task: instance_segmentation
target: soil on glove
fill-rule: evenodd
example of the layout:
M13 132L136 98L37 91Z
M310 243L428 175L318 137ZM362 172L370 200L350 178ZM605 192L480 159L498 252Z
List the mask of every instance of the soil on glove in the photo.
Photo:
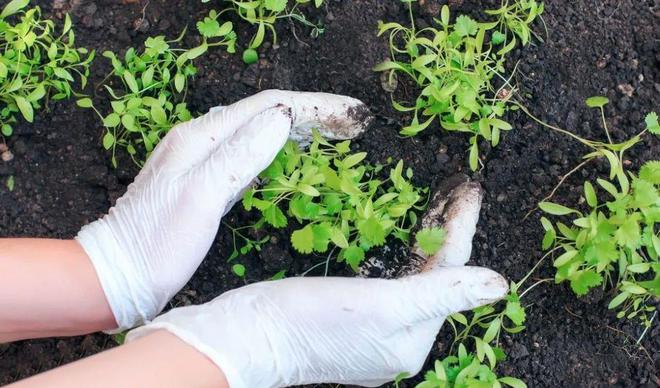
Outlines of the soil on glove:
M504 135L499 147L483 151L484 170L471 174L466 162L467 137L429 129L416 138L401 138L397 132L409 119L391 108L390 95L382 89L380 75L371 71L372 66L389 56L386 39L376 37L377 20L407 22L406 6L396 0L327 0L323 9L310 11L312 20L324 20L325 32L314 40L305 28L282 21L278 27L278 44L265 43L257 65L245 66L238 56L215 50L198 59L199 73L190 89L190 105L194 111L205 112L212 106L226 104L268 88L333 92L359 98L370 106L378 121L367 135L356 141L356 148L369 152L369 161L384 163L388 157L402 160L415 171L415 182L432 188L454 173L467 173L487 189L470 263L493 268L513 280L518 280L541 258L540 243L542 236L538 212L523 218L580 159L586 150L574 141L540 127L519 112L507 116L516 129ZM591 95L606 95L612 102L606 109L611 135L618 141L642 130L644 114L658 107L660 46L660 9L654 0L546 1L547 37L541 25L535 26L546 42L517 51L508 66L520 61L515 78L528 107L540 118L588 138L604 138L597 111L586 108L583 101ZM69 101L50 105L50 112L40 112L34 124L20 123L7 143L16 158L0 165L0 236L73 237L82 225L99 217L121 196L138 170L128 159L120 159L118 169L113 169L101 145L102 128L96 116ZM502 339L510 359L500 364L500 373L522 378L532 387L659 386L660 378L656 366L660 360L660 325L655 324L638 347L634 343L643 331L639 324L622 322L607 310L608 292L577 298L567 286L548 283L538 286L530 296L525 332ZM130 46L139 47L148 36L163 34L173 37L208 13L208 5L195 0L34 0L48 15L59 19L67 11L72 14L79 44L101 51L122 52ZM9 383L116 346L111 338L101 333L74 338L27 341L0 346L0 384ZM245 284L233 274L227 260L233 249L230 230L222 228L206 260L186 287L170 302L170 307L206 302L225 291ZM236 259L247 267L247 283L265 279L286 268L288 277L297 275L328 259L324 256L301 256L294 252L284 231L275 233L263 250ZM584 179L594 179L607 171L605 163L594 163L567 180L554 198L568 205L578 203ZM660 141L647 137L627 155L632 169L660 155ZM453 10L479 16L478 10L494 6L496 1L465 1L450 1ZM223 221L232 226L249 225L256 217L237 207ZM426 0L424 9L416 12L418 26L428 25L439 2ZM93 65L92 86L100 83L111 67L100 56ZM449 332L442 332L425 368L442 355ZM386 260L401 256L402 247L395 244L373 253ZM353 276L343 265L329 261L328 273ZM401 82L396 94L398 99L413 98L413 91ZM254 30L242 23L237 26L243 44ZM553 277L552 267L544 262L536 278ZM3 184L9 175L15 176L15 189L10 193ZM197 43L192 32L184 39L189 48ZM320 265L308 275L324 275L326 265ZM411 388L419 377L401 384Z

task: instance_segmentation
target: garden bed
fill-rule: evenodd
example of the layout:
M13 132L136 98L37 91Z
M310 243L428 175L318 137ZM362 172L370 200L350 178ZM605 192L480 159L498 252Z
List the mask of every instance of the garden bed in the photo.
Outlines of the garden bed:
M314 40L302 26L279 23L277 45L265 42L258 63L246 67L239 56L213 49L195 61L200 71L190 86L189 108L194 112L206 112L210 107L229 103L268 88L333 92L359 98L371 108L377 119L369 133L355 141L356 148L368 152L368 160L375 163L401 159L414 170L414 183L432 188L455 173L466 173L485 187L486 193L473 249L472 264L487 266L517 281L542 257L540 242L543 236L538 212L524 218L553 188L564 174L578 164L585 150L579 143L537 125L521 112L512 112L506 117L515 129L505 134L500 145L481 153L486 167L473 174L467 165L467 137L430 128L415 138L401 138L398 131L409 119L391 108L390 95L382 89L381 74L370 69L389 56L386 39L376 37L377 20L407 22L407 8L398 1L369 0L341 1L331 0L319 10L311 10L311 20L323 19L326 31ZM598 112L585 107L584 100L593 95L607 96L611 102L606 108L612 138L620 141L641 131L646 113L656 109L660 85L659 10L653 1L547 1L544 18L549 34L544 42L516 50L507 65L511 67L520 59L516 80L527 105L537 117L587 138L602 138ZM82 225L104 214L138 172L134 164L124 156L115 170L101 144L102 128L97 117L71 100L50 105L50 111L37 114L34 124L19 123L7 143L16 158L0 164L0 180L14 176L14 191L0 189L0 236L72 238ZM565 284L546 283L534 289L527 312L526 331L502 338L510 359L499 364L501 373L524 379L530 387L659 386L660 378L656 366L660 360L660 327L656 320L638 347L635 342L644 329L637 321L620 321L606 308L610 296L595 291L578 299ZM207 14L210 6L194 0L36 1L48 16L59 17L68 10L72 15L79 45L102 51L139 47L147 37L162 34L172 37ZM115 346L111 337L96 334L77 338L28 341L0 346L0 384L12 382ZM226 263L233 249L231 231L222 228L207 258L188 285L171 302L170 306L204 303L223 292L244 284ZM262 250L236 259L245 265L247 282L267 279L284 268L291 277L327 260L325 255L299 255L291 248L286 231L276 232ZM584 180L607 174L608 164L598 161L567 180L553 199L566 204L578 204ZM660 139L648 137L625 155L632 171L660 154ZM498 5L496 1L449 1L453 11L479 16L477 10ZM223 221L233 226L249 225L256 217L237 206ZM90 85L97 85L111 69L108 61L100 57L93 63ZM404 248L394 243L389 248L371 251L369 256L399 259ZM345 264L329 261L329 274L354 276ZM450 331L443 331L430 359L440 358ZM248 40L252 31L236 20L240 43ZM418 25L430 24L434 15L420 10L416 15ZM555 274L548 261L535 276L551 277ZM395 94L400 98L414 98L403 83ZM198 43L191 33L184 40L190 48ZM322 265L308 275L323 275L326 266ZM418 378L400 384L410 387Z

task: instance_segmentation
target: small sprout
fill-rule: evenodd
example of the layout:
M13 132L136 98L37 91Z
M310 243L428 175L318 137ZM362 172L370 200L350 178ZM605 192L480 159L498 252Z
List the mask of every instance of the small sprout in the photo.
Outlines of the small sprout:
M11 176L9 176L6 181L6 185L7 189L11 192L14 190L15 184L15 180L13 175Z
M232 267L232 272L236 275L241 278L244 278L246 271L246 269L244 265L240 264L234 264Z
M257 62L259 58L257 51L251 48L244 50L242 58L244 62L245 63L249 65Z
M229 11L237 14L240 18L257 27L257 31L252 38L248 49L243 54L243 61L248 64L254 63L258 58L256 49L260 47L265 39L266 31L270 31L273 35L273 43L277 41L276 29L274 24L277 19L289 19L300 23L312 29L310 36L315 37L323 33L324 29L322 25L313 23L306 18L304 14L300 11L299 6L310 2L310 0L232 0L226 9L221 12ZM203 36L214 35L226 25L220 26L216 20L219 14L213 9L205 19L197 24L198 29ZM316 8L320 7L324 0L313 0ZM203 4L209 0L202 0ZM289 7L289 3L294 5Z
M595 97L591 97L586 100L586 105L591 108L601 108L603 107L609 103L609 99L605 97L601 96L593 96Z

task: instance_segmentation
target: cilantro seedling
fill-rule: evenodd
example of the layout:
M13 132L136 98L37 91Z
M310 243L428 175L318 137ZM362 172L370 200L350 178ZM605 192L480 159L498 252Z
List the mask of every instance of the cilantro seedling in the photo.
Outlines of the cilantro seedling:
M301 5L312 2L312 0L223 0L228 4L218 15L228 12L232 12L252 25L256 25L257 29L242 57L245 63L250 64L256 62L258 59L257 49L261 46L265 38L267 30L271 32L273 36L273 42L277 43L277 35L275 27L276 21L280 19L289 19L294 20L312 29L311 36L316 37L324 32L324 27L320 24L313 23L297 8ZM313 0L315 7L318 8L323 4L323 0ZM202 0L204 4L211 0Z
M188 50L174 47L183 37L183 33L176 39L168 42L164 36L151 37L146 40L142 52L138 53L134 48L129 48L123 58L119 58L115 53L107 51L102 54L111 61L113 69L103 85L110 97L111 112L103 115L93 104L92 99L86 98L78 100L78 105L85 108L91 108L97 113L106 129L102 142L105 149L112 151L112 164L116 167L117 163L115 154L117 147L124 148L136 164L142 165L144 160L152 151L161 138L177 123L190 120L192 116L186 104L186 95L188 82L198 71L191 61L202 54L209 48L205 38L203 45ZM116 83L107 82L111 77Z
M246 210L257 209L261 215L256 227L266 224L276 228L286 227L292 220L297 225L290 238L294 249L303 254L327 252L331 246L339 248L338 261L344 261L356 271L365 256L365 252L373 247L383 245L390 234L406 243L416 216L413 211L422 207L426 190L414 187L403 175L403 163L399 162L389 173L387 179L379 179L378 174L383 166L373 166L363 163L367 153L350 153L350 140L331 145L314 130L314 141L306 152L301 150L295 142L289 141L271 164L260 176L265 183L262 187L248 190L243 197L243 204Z
M487 34L492 34L494 40L506 41L507 37L495 29L504 22L480 23L465 15L460 15L451 24L449 6L443 6L439 19L434 19L438 27L429 27L419 30L415 26L411 2L408 2L410 17L410 28L397 23L379 23L379 36L389 32L390 59L374 67L375 71L388 72L390 85L399 74L408 78L417 85L419 94L413 103L393 102L393 107L400 112L412 112L412 122L401 130L402 135L413 136L424 130L437 120L442 128L448 131L464 132L470 135L469 162L472 171L479 167L479 139L485 139L495 146L499 144L501 132L511 130L512 126L501 118L509 108L507 102L514 91L504 87L496 88L494 78L501 78L508 87L508 80L503 76L506 57L516 46L517 40L514 36L503 47L496 49L493 43L486 41ZM522 8L526 11L536 13L538 8Z
M424 381L417 385L416 388L442 388L465 387L486 387L491 388L506 386L517 388L526 388L527 386L522 380L508 376L502 377L498 377L493 366L480 361L478 356L473 353L468 352L464 344L459 344L457 355L452 355L447 357L442 360L436 360L433 369L425 373L424 377Z
M657 228L657 223L660 219L660 161L651 161L643 166L638 177L629 173L618 176L618 180L614 183L604 179L598 179L596 187L589 182L584 182L584 198L589 208L588 213L551 202L540 202L540 209L551 215L571 217L568 225L558 221L554 224L545 218L541 219L545 232L542 248L560 247L562 252L553 262L557 271L554 279L557 283L568 281L577 296L586 295L592 288L609 285L614 288L616 295L608 305L608 309L618 309L617 317L630 319L638 317L646 326L650 325L649 314L655 311L653 301L660 297L660 232ZM597 186L610 198L606 200L599 198Z
M19 113L27 122L33 122L36 110L41 108L49 100L64 100L75 94L73 90L74 83L79 79L81 89L85 87L89 73L89 65L94 57L94 52L75 45L75 37L71 19L67 13L60 33L55 33L58 29L53 21L42 19L40 7L26 9L30 0L12 0L0 11L0 51L2 60L0 62L0 133L5 137L13 134L13 124L17 122Z

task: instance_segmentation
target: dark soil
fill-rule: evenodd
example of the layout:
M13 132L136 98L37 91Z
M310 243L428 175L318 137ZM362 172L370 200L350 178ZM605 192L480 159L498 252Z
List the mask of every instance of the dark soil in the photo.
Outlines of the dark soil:
M430 129L415 139L401 139L396 130L408 119L392 110L389 95L381 89L380 76L369 69L388 55L385 39L375 37L377 20L407 21L405 6L394 0L328 1L324 9L311 14L325 21L326 31L317 39L311 39L303 28L283 23L279 26L278 45L266 44L258 64L246 67L238 57L214 50L197 61L200 72L192 87L191 106L200 113L217 104L227 104L266 88L324 91L350 95L366 102L377 116L378 124L356 144L375 162L401 158L414 169L416 183L433 187L454 173L469 173L466 161L467 138ZM645 113L658 107L655 99L660 91L659 9L656 0L546 1L547 40L543 43L516 52L510 66L520 59L517 81L527 105L539 118L590 138L604 138L597 113L584 107L583 99L596 94L608 96L612 102L607 108L608 123L616 140L640 131ZM114 170L100 144L102 129L94 115L71 101L51 105L50 111L41 113L33 125L21 124L7 142L16 159L0 164L0 235L72 238L81 226L103 214L122 193L137 171L129 161L120 161L120 169ZM623 323L606 310L608 293L577 299L565 285L543 284L530 295L526 331L503 340L510 359L501 363L500 372L524 379L532 387L658 386L660 379L656 366L660 360L660 326L656 323L638 347L633 344L643 330L637 323ZM482 183L487 191L473 251L473 264L489 266L513 280L519 280L539 259L542 233L536 212L523 221L525 214L556 185L560 176L578 164L585 150L572 140L537 126L521 113L508 115L516 129L505 136L499 147L482 153L486 168L471 176ZM80 44L96 49L120 51L139 45L150 35L164 34L174 38L188 22L190 26L207 12L207 5L195 0L122 1L118 0L36 0L48 16L61 17L63 10L72 12ZM12 382L114 346L113 340L101 333L77 338L25 341L0 347L0 384ZM232 250L231 233L223 227L206 260L183 291L172 300L171 306L206 302L225 291L244 284L230 270L227 260ZM327 259L323 257L299 257L290 247L284 234L276 235L260 254L254 253L238 259L248 267L247 278L250 282L266 278L283 269L292 277ZM604 173L607 165L594 163L567 181L556 195L558 201L574 205L579 199L582 182ZM648 137L627 154L632 168L660 155L660 141ZM495 1L465 1L450 1L454 10L474 14ZM232 226L246 225L254 218L237 208L224 220ZM92 84L98 84L110 68L101 57L94 64ZM330 274L351 274L341 265L330 263ZM419 10L417 24L430 23L432 14ZM3 187L6 177L15 176L15 190L11 193ZM536 278L552 277L552 268L545 263ZM396 94L400 99L412 96L413 91L400 87ZM246 42L251 32L241 23L242 42ZM436 346L431 357L442 357L441 345ZM621 85L629 85L633 95L623 95ZM194 34L188 34L186 45L195 45ZM322 267L309 274L323 275Z

